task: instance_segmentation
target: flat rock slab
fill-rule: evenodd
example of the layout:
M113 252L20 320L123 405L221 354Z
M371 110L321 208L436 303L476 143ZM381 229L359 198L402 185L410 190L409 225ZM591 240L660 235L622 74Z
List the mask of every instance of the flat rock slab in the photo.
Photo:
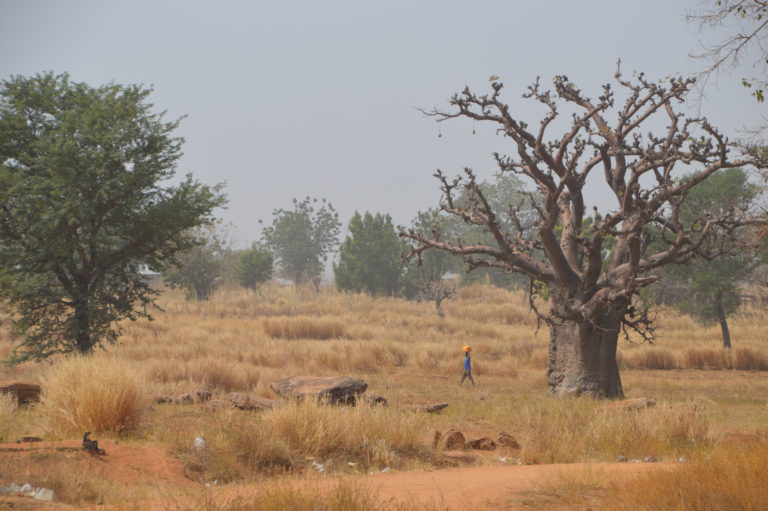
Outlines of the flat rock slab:
M365 392L368 386L365 381L344 376L330 377L298 376L274 380L269 387L278 395L285 398L302 400L308 397L319 399L323 399L333 404L355 404L359 396Z
M448 403L413 403L411 404L402 404L400 407L404 410L418 412L436 413L443 409L448 407Z
M41 390L39 383L28 381L6 380L0 380L0 393L5 393L12 394L20 405L23 404L39 401Z
M274 401L270 399L261 397L246 393L234 392L229 394L228 398L232 405L242 410L260 411L272 409L274 406Z

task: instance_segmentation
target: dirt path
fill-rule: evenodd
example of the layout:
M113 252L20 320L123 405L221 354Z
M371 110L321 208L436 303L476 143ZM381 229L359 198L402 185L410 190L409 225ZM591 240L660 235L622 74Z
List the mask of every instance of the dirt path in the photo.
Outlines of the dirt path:
M84 470L125 489L126 504L132 509L177 509L193 506L204 498L222 505L236 498L254 496L266 489L279 485L322 493L335 487L341 481L371 490L381 502L423 502L427 508L476 511L531 509L532 500L536 509L567 509L558 499L558 493L568 492L568 488L585 484L604 485L611 481L624 481L648 471L671 469L678 465L671 463L614 463L527 465L493 465L429 471L384 473L359 476L271 480L262 483L226 486L207 489L185 477L182 465L162 447L138 442L120 444L107 440L103 444L108 453L103 457L92 457L78 449L78 442L65 442L30 444L0 444L0 457L5 465L0 474L19 471L31 452L58 453L64 448L62 459L45 458L44 465L61 463L61 470ZM0 509L12 506L17 509L120 509L121 506L75 506L37 502L27 498L4 498L0 496Z
M645 472L672 469L678 464L670 463L581 463L575 464L526 465L518 466L499 465L428 471L378 474L343 478L346 482L359 483L372 490L384 501L419 502L436 505L438 509L445 509L454 511L469 510L478 511L532 509L524 504L525 500L538 492L551 493L553 489L590 481L604 484L610 481L625 481ZM217 492L217 502L256 494L261 487L251 485L222 489ZM293 486L315 488L319 491L327 490L340 482L337 477L312 481L295 481L287 484Z

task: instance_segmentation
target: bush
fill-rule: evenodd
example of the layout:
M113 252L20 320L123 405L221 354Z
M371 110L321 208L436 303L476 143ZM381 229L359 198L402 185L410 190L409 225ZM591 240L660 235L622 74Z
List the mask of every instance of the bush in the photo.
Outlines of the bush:
M76 433L81 434L86 431L124 433L131 431L138 423L147 403L146 394L141 377L116 359L93 356L79 356L65 359L52 366L43 377L40 407L52 431L62 434Z

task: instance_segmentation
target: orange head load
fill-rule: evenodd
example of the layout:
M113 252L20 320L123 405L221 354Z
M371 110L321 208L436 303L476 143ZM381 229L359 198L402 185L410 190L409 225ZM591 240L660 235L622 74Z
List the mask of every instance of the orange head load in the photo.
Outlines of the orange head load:
M470 352L472 351L472 347L467 345L468 346L463 346L463 351L466 352Z

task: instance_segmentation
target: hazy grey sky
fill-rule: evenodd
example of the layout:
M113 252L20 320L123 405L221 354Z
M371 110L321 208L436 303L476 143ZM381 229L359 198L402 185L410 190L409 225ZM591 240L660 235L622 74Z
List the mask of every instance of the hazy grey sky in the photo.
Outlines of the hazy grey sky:
M468 165L487 177L494 172L490 152L510 150L509 140L495 136L491 126L478 125L474 136L468 122L443 123L441 139L435 124L412 107L445 106L450 95L467 85L480 91L489 89L488 76L498 74L506 86L506 99L532 123L539 123L537 111L519 100L521 92L539 74L547 84L555 74L566 74L590 96L599 96L599 85L612 79L618 57L626 71L643 70L653 79L694 70L687 54L699 46L697 29L682 20L685 11L699 5L695 0L472 1L305 1L283 2L210 1L0 0L0 79L13 74L29 75L46 70L69 73L74 80L99 85L110 81L153 85L152 102L172 118L187 115L178 133L187 139L179 170L210 184L226 180L230 204L219 216L235 224L240 246L260 237L259 217L270 222L272 209L290 206L292 197L314 196L330 199L346 222L355 210L390 213L397 223L408 223L416 212L438 204L439 190L432 174L437 167L452 175ZM732 136L740 126L758 124L766 107L755 103L739 84L741 76L722 76L717 84L711 84L702 110L714 124Z

